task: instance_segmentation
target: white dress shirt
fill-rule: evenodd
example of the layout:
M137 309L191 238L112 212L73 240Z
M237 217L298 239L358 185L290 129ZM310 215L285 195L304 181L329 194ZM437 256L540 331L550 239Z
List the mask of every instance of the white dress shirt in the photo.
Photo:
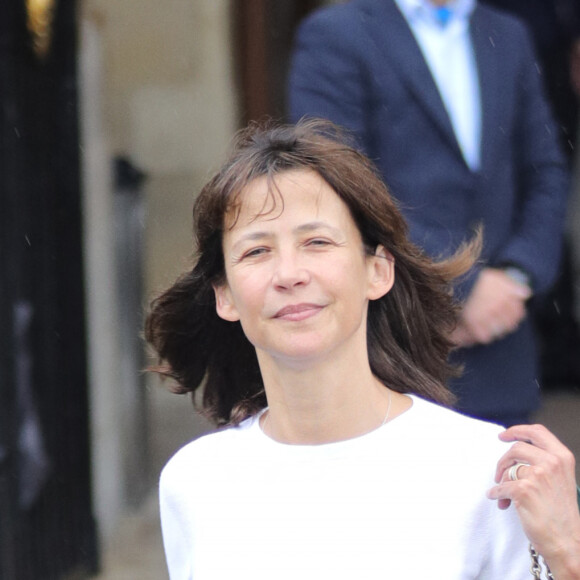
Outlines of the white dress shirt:
M425 58L449 116L457 140L467 165L475 172L480 168L481 124L482 115L478 74L473 48L469 32L469 18L475 6L475 0L451 0L446 6L450 11L446 22L441 22L437 15L437 7L428 0L394 0L407 21Z

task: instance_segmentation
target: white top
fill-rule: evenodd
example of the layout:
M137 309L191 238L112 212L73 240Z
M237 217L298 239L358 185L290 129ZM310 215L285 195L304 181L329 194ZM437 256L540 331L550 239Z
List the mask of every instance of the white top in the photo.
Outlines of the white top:
M161 515L164 544L171 580L247 579L256 580L296 580L402 578L406 580L445 579L528 580L530 563L528 545L513 507L503 512L484 493L492 486L496 463L508 446L497 439L500 427L472 419L412 396L413 407L384 426L361 437L324 445L289 445L276 442L262 433L257 417L246 421L239 427L226 429L201 438L180 449L164 468L160 482Z
M427 0L395 0L415 37L433 77L447 111L457 139L467 165L476 172L480 166L481 132L481 113L480 91L477 67L469 30L469 18L475 6L475 0L453 0L447 5L451 11L448 23L444 26L437 21L435 6Z

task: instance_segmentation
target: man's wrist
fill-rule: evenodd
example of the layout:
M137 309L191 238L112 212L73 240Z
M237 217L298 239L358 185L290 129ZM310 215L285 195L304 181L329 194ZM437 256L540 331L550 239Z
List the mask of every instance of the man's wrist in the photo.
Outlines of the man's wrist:
M511 279L517 283L528 288L532 293L533 291L531 276L527 272L518 266L517 266L511 264L500 267L501 270Z

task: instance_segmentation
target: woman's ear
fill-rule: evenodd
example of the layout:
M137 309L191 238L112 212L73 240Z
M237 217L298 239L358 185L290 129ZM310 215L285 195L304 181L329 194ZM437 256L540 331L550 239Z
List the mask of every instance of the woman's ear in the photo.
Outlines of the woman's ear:
M216 302L216 311L219 317L224 320L234 322L240 319L238 312L234 304L229 286L226 281L225 283L218 285L213 285Z
M391 253L386 250L383 245L378 245L373 255L367 256L368 279L368 288L367 297L371 300L375 300L380 298L387 294L391 289L395 280L395 260Z

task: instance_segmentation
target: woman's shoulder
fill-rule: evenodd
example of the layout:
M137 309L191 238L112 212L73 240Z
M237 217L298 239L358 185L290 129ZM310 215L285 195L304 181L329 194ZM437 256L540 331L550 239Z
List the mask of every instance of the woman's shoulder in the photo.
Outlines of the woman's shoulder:
M167 462L161 473L161 481L162 485L173 479L181 479L189 473L199 473L209 464L214 465L226 462L229 457L238 457L242 446L246 448L251 434L257 423L257 419L254 417L243 421L239 426L222 428L202 436L188 443L179 449Z
M440 442L443 440L451 444L464 445L467 441L471 445L487 447L494 451L504 448L505 444L498 439L498 434L504 430L502 426L486 421L467 416L457 411L426 400L413 395L413 413L410 418L415 426L420 425L422 433L428 432L430 439Z
M469 417L458 412L413 396L414 404L405 430L397 433L397 440L405 442L401 451L408 457L421 457L421 464L428 466L432 473L446 473L443 482L449 477L456 482L463 482L463 489L470 489L470 494L480 500L485 497L485 492L493 483L497 462L508 449L510 445L500 440L498 435L505 429L498 425Z
M449 424L455 428L463 428L471 430L496 431L500 431L504 428L498 424L466 415L459 411L425 399L417 395L410 395L413 400L413 409L420 413L423 420L442 421Z

